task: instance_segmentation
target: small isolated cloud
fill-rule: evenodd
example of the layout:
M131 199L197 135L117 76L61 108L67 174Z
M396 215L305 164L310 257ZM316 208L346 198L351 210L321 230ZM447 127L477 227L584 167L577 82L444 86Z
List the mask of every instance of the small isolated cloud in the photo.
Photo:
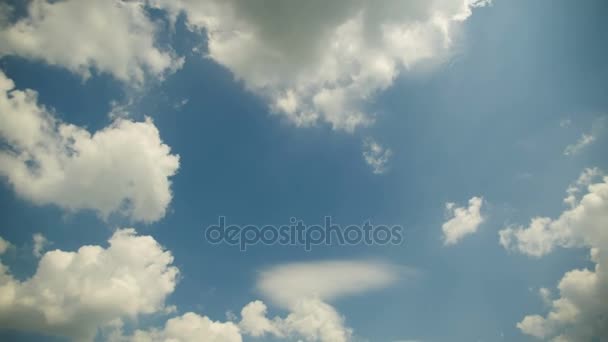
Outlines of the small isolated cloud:
M62 1L34 0L29 2L26 16L8 25L6 20L0 29L0 57L7 55L15 55L34 60L41 60L51 65L61 66L86 78L90 76L92 70L110 74L120 80L140 85L147 74L157 78L180 67L183 60L176 57L170 50L162 51L156 47L155 37L157 29L156 24L148 18L143 1L112 1L70 0ZM0 7L0 18L8 16L9 6Z
M134 229L119 229L110 238L108 247L93 245L82 246L76 252L57 250L44 253L33 276L23 281L14 278L7 267L0 262L0 326L23 331L62 336L81 341L92 341L100 328L114 324L124 319L136 319L138 315L164 312L164 300L175 288L178 269L172 265L173 258L170 252L166 251L150 236L138 236Z
M258 277L257 287L262 294L274 303L284 307L291 307L303 298L313 297L326 301L349 295L354 295L376 289L381 289L391 285L405 272L415 272L388 263L369 261L324 261L320 262L303 262L283 264L262 271Z
M475 233L484 219L481 213L481 209L483 204L483 197L473 197L468 201L469 207L456 207L456 203L446 203L446 209L450 219L442 225L443 239L445 245L453 245L457 243L466 236Z
M172 198L170 177L174 175L179 167L179 156L171 154L170 147L162 142L158 130L149 117L142 123L119 118L103 129L92 133L81 127L59 121L51 112L37 102L37 93L32 90L16 90L13 82L0 71L0 138L4 143L0 149L0 176L5 177L18 195L38 205L53 204L71 211L86 209L94 210L104 218L113 213L122 214L134 220L149 222L155 221L163 217Z
M385 148L378 143L372 138L368 138L364 140L363 147L363 156L365 161L372 169L374 174L382 174L387 171L387 165L392 155L391 149Z
M33 235L33 247L32 252L35 257L39 258L41 257L44 250L50 243L45 236L40 233L37 233Z
M540 294L548 304L549 312L544 316L538 314L525 316L516 326L526 334L545 340L562 341L596 341L608 335L608 325L606 319L608 312L608 273L606 269L608 262L608 231L605 226L608 221L608 177L600 175L595 169L588 169L583 171L574 186L579 186L581 190L573 191L569 188L566 203L571 205L556 218L540 217L533 218L527 227L510 227L500 231L500 242L504 248L539 258L553 251L556 247L569 248L589 248L590 258L595 265L592 269L576 269L566 272L557 285L559 295L556 299L552 299L549 291ZM580 191L584 195L576 197Z

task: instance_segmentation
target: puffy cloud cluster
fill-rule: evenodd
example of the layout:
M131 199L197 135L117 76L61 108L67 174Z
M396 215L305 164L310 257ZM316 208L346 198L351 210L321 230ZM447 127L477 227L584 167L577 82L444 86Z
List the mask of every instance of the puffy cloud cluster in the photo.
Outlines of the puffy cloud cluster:
M605 226L608 221L608 176L600 177L597 169L589 169L584 171L578 181L568 189L568 196L565 201L571 206L557 218L538 217L533 219L528 227L510 227L500 231L500 242L505 248L533 256L539 257L551 252L555 247L574 248L590 248L591 261L595 263L594 269L577 269L567 272L558 284L559 298L550 300L550 311L546 316L536 315L528 315L516 325L525 333L539 338L556 341L589 341L608 336L608 248L608 231ZM584 191L584 195L578 200L575 195Z
M350 131L373 122L373 116L364 109L365 103L379 91L389 87L397 75L422 63L432 64L446 57L450 51L460 23L469 18L473 7L486 5L488 0L450 0L384 1L380 7L373 0L307 1L292 1L274 0L261 3L241 0L148 0L152 6L165 9L175 17L180 13L185 13L189 27L207 34L208 56L228 69L251 90L266 97L274 111L283 115L296 124L304 126L320 122L329 123L334 129Z
M242 318L240 325L244 333L257 337L268 334L283 339L312 341L329 342L345 342L350 340L352 336L352 330L344 325L344 319L332 306L318 299L310 298L305 298L300 300L290 309L290 313L284 318L276 317L272 319L268 319L266 305L260 301L254 301L245 306L241 312Z
M483 223L484 219L481 213L481 208L483 204L483 199L480 197L472 197L469 201L469 207L456 207L456 204L451 202L446 204L446 209L449 214L449 220L445 222L442 226L444 245L452 245L457 243L466 236L476 232L481 223Z
M352 336L352 330L344 325L344 319L332 306L317 299L301 299L298 304L293 307L285 318L277 317L271 319L267 317L267 307L263 302L258 300L251 302L244 307L241 312L242 319L239 323L214 321L207 317L191 312L169 319L162 328L138 329L130 335L124 335L119 328L108 336L108 340L114 342L163 342L168 341L191 342L199 342L203 336L205 342L241 342L244 336L250 336L255 338L272 337L292 341L345 342L350 340Z
M111 237L107 248L95 245L84 246L73 252L57 250L46 252L40 260L35 275L24 281L15 279L6 266L0 263L0 327L69 337L75 340L89 341L93 339L99 329L126 318L133 319L142 314L149 314L163 310L165 298L174 291L178 269L172 265L173 258L170 252L166 251L150 236L137 236L134 229L119 229Z
M110 74L120 80L140 84L147 74L158 77L181 66L182 60L175 57L170 51L161 51L155 44L156 25L150 20L141 1L123 1L67 0L61 1L33 0L28 5L27 16L14 22L8 22L8 6L0 7L0 18L4 18L4 22L0 22L0 56L16 55L35 60L41 60L49 64L64 67L85 77L89 76L92 70Z
M19 196L38 204L54 204L69 210L92 209L104 217L112 213L119 212L135 220L151 222L163 217L172 198L169 178L175 174L179 166L179 156L171 154L169 146L162 142L157 128L149 117L143 122L135 122L118 118L109 126L92 134L83 128L58 121L46 108L37 103L36 91L14 89L14 83L0 72L0 139L5 143L0 150L0 175L6 177Z
M240 331L237 325L231 322L218 322L210 320L208 317L189 312L181 316L169 319L163 329L136 330L132 336L127 337L121 336L118 338L113 338L117 341L144 342L162 342L166 341L195 342L201 341L204 336L204 342L242 342L242 337Z

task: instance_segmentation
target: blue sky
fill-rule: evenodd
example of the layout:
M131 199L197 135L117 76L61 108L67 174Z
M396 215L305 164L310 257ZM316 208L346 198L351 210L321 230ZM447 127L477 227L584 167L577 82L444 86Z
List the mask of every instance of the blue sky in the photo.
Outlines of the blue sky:
M336 2L329 8L317 3L147 1L95 3L30 1L29 5L7 3L0 6L0 67L1 209L0 340L189 341L601 341L607 337L608 279L606 272L608 205L607 112L608 66L605 19L608 9L604 1L446 1L399 3ZM205 240L204 230L221 216L238 225L288 224L291 216L316 225L328 215L339 225L371 223L404 226L403 245L322 245L305 252L303 246L255 245L244 252L227 244L214 245ZM34 233L44 236L36 254ZM98 246L93 257L80 247ZM281 303L280 293L291 299Z

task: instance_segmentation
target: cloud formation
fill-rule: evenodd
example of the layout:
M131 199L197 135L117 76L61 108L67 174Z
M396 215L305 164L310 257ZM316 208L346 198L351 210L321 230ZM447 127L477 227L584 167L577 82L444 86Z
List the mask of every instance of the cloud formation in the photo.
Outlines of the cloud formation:
M392 155L392 149L384 147L371 138L364 139L363 148L363 156L366 163L371 167L374 174L384 174L387 170L387 165Z
M268 337L291 341L345 342L352 340L353 330L346 325L344 317L328 302L339 297L358 294L391 285L404 272L414 272L379 262L361 261L325 261L323 262L295 263L284 264L262 271L257 280L257 288L273 303L288 311L284 317L277 316L269 317L267 304L259 300L253 301L244 306L241 312L241 319L239 323L213 321L207 317L194 313L188 313L168 320L163 328L153 328L136 330L132 335L126 336L119 332L111 340L129 342L151 342L171 340L177 340L182 342L199 341L201 336L206 336L211 342L240 342L244 335L257 338Z
M6 266L0 263L0 327L68 337L75 340L92 341L99 329L126 318L135 319L138 315L155 313L163 310L166 297L174 291L178 269L172 265L173 258L170 252L166 251L150 236L138 236L134 229L119 229L110 237L108 247L92 245L83 246L74 252L57 250L46 252L40 260L35 274L24 281L16 280Z
M86 78L90 76L92 70L110 74L120 80L140 85L148 74L157 78L181 66L182 61L169 51L160 51L155 42L156 26L147 16L143 3L139 1L117 1L73 0L61 1L33 0L28 5L27 16L14 22L0 22L0 56L15 55L34 60L41 60L51 65L61 66ZM0 18L8 16L9 7L5 6L0 9Z
M130 335L124 335L120 328L108 335L108 340L112 342L163 342L168 341L191 342L199 342L203 336L205 342L241 342L244 336L250 336L255 338L272 337L285 341L334 342L346 342L351 340L352 330L344 325L344 319L332 306L317 299L301 299L289 312L285 318L280 317L268 318L266 305L262 301L256 300L245 305L241 312L241 321L237 323L214 321L207 317L191 312L169 319L162 328L137 329Z
M403 275L410 275L415 272L386 263L369 261L321 261L319 262L303 262L283 264L262 271L258 277L257 288L264 296L280 306L288 308L293 307L304 298L315 298L326 301L350 295L354 295L377 289L381 289L389 286L395 282Z
M172 198L169 178L175 174L179 166L179 156L171 154L170 147L162 142L158 130L150 118L142 122L135 122L119 118L107 127L92 134L83 128L59 121L50 111L37 103L37 93L32 90L16 90L13 82L0 72L0 137L5 143L0 150L0 175L6 178L18 195L38 205L53 204L68 210L91 209L106 217L113 213L120 213L134 220L149 222L155 221L163 217Z
M318 299L310 298L301 298L297 303L292 306L288 315L284 318L276 317L269 319L266 314L267 310L266 305L260 301L255 301L250 303L244 307L241 313L242 319L239 325L244 333L256 337L271 335L278 338L296 341L303 340L308 341L331 342L345 342L350 340L352 335L352 329L345 326L343 317L330 305Z
M452 245L457 243L466 236L475 233L484 219L481 213L481 208L483 204L483 198L479 197L473 197L468 201L469 207L456 207L456 203L446 203L446 209L449 215L449 220L445 222L442 226L444 245Z
M163 342L167 341L190 342L200 342L204 336L204 342L242 342L242 337L240 331L237 325L231 322L223 322L213 321L207 317L195 313L189 312L181 316L172 318L167 321L162 329L136 330L132 336L126 337L123 336L111 338L112 342L124 341L125 342Z
M351 131L374 121L373 115L365 110L365 104L378 92L389 87L397 76L420 65L437 63L448 56L456 38L459 25L470 16L473 7L487 5L487 0L450 0L384 1L382 7L372 0L340 1L289 1L275 0L262 3L236 0L149 0L153 6L167 10L175 18L181 13L186 14L187 24L192 30L206 34L209 57L232 72L237 79L243 81L246 88L266 98L272 110L299 126L308 126L319 122L327 123L337 130Z
M40 233L35 233L32 238L33 240L33 245L32 252L35 257L40 258L42 255L43 250L47 247L50 243L45 236Z
M586 169L578 180L568 190L568 196L565 201L571 207L563 211L558 218L539 217L533 218L527 227L510 227L500 231L500 243L507 249L538 257L548 254L557 247L570 248L589 248L591 261L596 264L594 269L577 269L568 271L558 283L559 297L552 300L548 298L550 311L546 316L536 315L528 315L516 325L523 333L544 339L558 341L589 341L608 336L608 272L606 268L608 264L608 231L605 226L608 221L608 176L601 177L597 169ZM579 201L575 194L586 191ZM593 182L597 177L601 180Z

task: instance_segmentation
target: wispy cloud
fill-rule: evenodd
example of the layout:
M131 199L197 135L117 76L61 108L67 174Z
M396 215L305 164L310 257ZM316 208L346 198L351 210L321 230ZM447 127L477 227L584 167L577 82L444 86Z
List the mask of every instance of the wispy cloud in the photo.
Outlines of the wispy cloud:
M596 137L591 134L583 134L575 144L568 145L565 149L564 151L564 155L568 156L577 154L578 153L585 147L595 141Z
M372 138L365 138L363 145L364 145L363 156L365 161L372 169L374 174L382 174L386 172L388 168L388 164L392 155L392 150L389 148L385 148Z
M590 133L583 133L579 139L573 144L567 145L564 151L564 155L569 156L575 155L579 153L586 147L596 141L598 137L602 132L604 127L605 117L595 120L592 125ZM561 127L566 127L565 125Z

